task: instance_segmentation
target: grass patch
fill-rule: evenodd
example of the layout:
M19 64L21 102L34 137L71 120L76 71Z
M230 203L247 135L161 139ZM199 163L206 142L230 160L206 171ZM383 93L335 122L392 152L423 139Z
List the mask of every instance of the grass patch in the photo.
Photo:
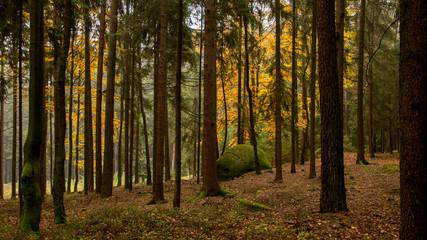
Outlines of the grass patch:
M400 167L399 164L393 163L388 163L383 165L382 170L385 173L391 173L398 172L400 171Z

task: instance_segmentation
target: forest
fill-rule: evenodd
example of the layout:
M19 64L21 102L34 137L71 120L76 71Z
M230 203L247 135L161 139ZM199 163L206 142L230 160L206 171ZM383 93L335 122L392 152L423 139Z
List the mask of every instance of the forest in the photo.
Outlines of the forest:
M0 239L372 239L423 239L427 237L427 177L427 99L424 95L427 91L427 2L421 0L50 0L0 0L0 86Z

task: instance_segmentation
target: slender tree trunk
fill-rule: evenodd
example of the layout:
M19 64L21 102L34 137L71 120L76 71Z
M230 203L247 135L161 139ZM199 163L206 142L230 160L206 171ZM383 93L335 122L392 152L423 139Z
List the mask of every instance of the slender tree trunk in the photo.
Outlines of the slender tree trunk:
M142 95L142 83L140 83L139 86L139 99L141 110L142 118L143 122L144 134L145 147L146 157L146 165L147 181L147 185L151 185L152 184L152 180L150 162L150 153L149 148L148 133L146 116L144 107L144 103Z
M102 123L101 125L102 117L102 92L103 70L103 65L105 42L105 37L104 39L105 32L105 28L106 0L102 0L101 3L100 24L99 31L99 44L97 78L96 108L96 157L95 155L96 163L96 193L101 193L102 181Z
M71 45L71 69L70 73L69 94L69 147L68 168L68 176L67 193L71 192L72 167L73 153L72 155L73 149L73 126L72 122L73 104L73 93L74 63L74 46L75 30L73 29Z
M164 132L165 136L164 137L165 141L164 146L165 144L165 150L164 148L165 154L164 160L165 158L164 165L165 177L165 181L169 181L171 178L171 173L170 169L171 165L170 156L170 152L169 147L170 149L169 138L169 124L168 117L165 118L164 128ZM169 116L168 112L168 108L167 97L166 98L166 105L164 110L165 112L165 116Z
M46 92L46 88L48 85L48 73L45 68L44 71L43 84L43 88L42 103L43 101L42 110L43 114L42 119L42 137L41 141L40 158L40 171L39 180L41 192L41 197L43 202L44 201L44 197L46 193L46 173L47 167L46 163L47 153L47 139L48 131L47 133L48 127L48 112L46 108L46 102L47 98L46 97L47 93Z
M49 125L50 133L50 170L50 180L51 194L53 191L53 176L54 158L54 152L53 147L54 143L53 136L53 118L52 120L53 112L51 111L49 111L49 119L50 127ZM50 101L52 102L52 98Z
M59 28L59 22L56 18L56 23L58 29L63 29L64 35L62 45L57 47L55 51L59 52L55 55L58 57L57 64L56 79L54 87L55 91L54 95L55 101L55 163L53 188L54 210L55 214L54 221L57 224L65 223L65 211L63 199L63 194L65 190L64 164L65 162L65 137L66 127L65 94L65 77L67 65L67 60L71 37L72 19L72 5L71 0L66 0L63 9L59 6L55 6L58 12L64 11L62 16L57 15L56 17L60 17L64 19L63 28ZM57 41L54 36L54 41Z
M373 127L374 123L373 117L374 119L373 108L373 96L374 92L373 91L373 87L374 81L372 71L372 64L370 68L369 66L368 74L369 80L368 84L369 98L369 153L371 158L375 157L374 152L374 125Z
M315 163L315 101L316 97L315 93L316 83L316 64L317 58L316 60L317 51L316 53L317 25L317 0L313 0L312 5L313 3L312 10L312 24L311 47L311 63L310 86L310 132L309 136L310 144L310 169L309 178L316 178Z
M134 98L135 94L134 87L134 66L135 62L134 53L132 53L131 73L130 90L131 91L130 96L130 130L131 136L130 134L129 151L129 191L132 191L133 169L132 169L134 158L134 153L135 149L134 147L135 127L135 114L134 105L135 103ZM131 48L134 49L134 47Z
M135 150L135 169L134 171L135 179L134 181L135 185L139 183L139 177L140 179L139 172L139 161L140 143L140 125L139 116L137 116L136 119L136 130L135 145L136 143Z
M291 173L295 173L296 171L295 165L297 153L296 150L297 141L298 141L295 127L296 119L298 118L297 111L296 100L297 102L297 84L296 67L297 69L296 62L296 36L297 32L296 19L296 0L292 0L293 11L292 30L292 89L291 112L291 139L292 143L291 156Z
M78 94L77 103L77 114L76 133L76 141L75 145L76 145L75 149L76 153L75 170L75 175L74 192L78 192L79 173L79 169L78 165L79 159L79 144L80 126L80 94ZM81 86L80 81L80 76L79 78L78 82L79 86Z
M16 67L15 63L12 63L11 68L12 66L13 75L12 79L13 83L13 116L12 118L13 122L12 126L13 126L12 147L12 191L11 198L16 198L16 178L17 150L17 89L16 87L18 83L17 80L16 75L17 77ZM17 56L16 55L16 47L14 42L13 51L12 49L13 55Z
M304 50L305 48L307 55L307 61L304 70L301 82L302 82L302 116L306 123L306 124L303 129L302 146L301 152L300 163L301 165L305 164L307 158L308 138L308 129L310 121L308 118L308 114L307 93L307 87L306 74L309 63L309 59L308 57L309 55L307 43L307 38L305 34L304 34L302 38L302 46Z
M23 84L22 63L22 47L23 41L22 37L23 19L23 14L22 16L23 8L23 1L19 1L19 37L18 60L19 64L18 75L19 75L18 80L18 103L19 107L18 112L18 122L19 126L18 139L18 151L19 175L18 182L19 190L20 216L22 213L24 201L22 191L22 183L21 179L22 171L23 158L22 154L23 152L22 141L23 143L22 136L23 131L22 114L22 110L23 106L22 101L22 88Z
M399 111L400 115L399 124L401 133L400 140L401 151L400 158L400 178L401 214L400 239L424 239L427 235L427 229L425 226L425 219L427 219L427 177L426 179L427 171L426 163L427 155L426 138L427 128L427 103L425 95L427 91L427 62L425 58L427 54L427 49L425 44L427 41L427 23L426 19L427 13L427 8L426 1L418 0L412 1L401 1L400 8L401 17L400 22L400 56L399 83L400 107Z
M282 139L281 135L282 119L281 115L282 91L281 61L281 43L280 45L281 29L280 21L281 5L280 0L275 0L275 20L276 24L275 47L275 81L275 163L276 173L274 182L282 181Z
M39 183L40 165L40 149L42 134L42 122L43 104L42 99L44 88L43 79L44 73L43 50L44 46L43 37L43 1L37 0L30 0L30 79L29 94L29 113L28 132L26 142L24 148L24 158L25 163L22 176L24 201L24 207L19 221L18 232L39 232L39 227L41 211L41 192Z
M202 90L202 56L204 43L203 42L203 26L204 22L203 5L202 3L201 10L202 8L201 19L201 25L200 34L201 32L200 41L199 63L199 69L198 90L198 122L197 139L198 137L197 144L197 184L201 183L200 182L200 167L201 161L200 163L201 151L201 133L202 135L201 129L202 125L201 121L202 117L202 94L201 96Z
M122 80L121 87L121 95L120 100L121 98L120 105L120 125L119 130L118 149L117 162L118 174L118 178L117 187L122 186L122 171L123 173L122 166L122 156L123 158L122 150L123 146L122 139L123 128L124 108L124 104L123 104L125 89L124 83Z
M337 47L335 41L335 37L334 1L326 0L317 0L318 17L318 30L319 34L318 38L319 44L319 81L320 99L321 121L322 125L321 134L321 157L322 161L321 170L320 212L328 212L347 211L345 187L344 182L343 147L342 118L339 93L337 63Z
M113 180L114 158L114 142L113 138L114 134L114 98L115 76L116 48L117 34L116 36L117 28L117 16L118 0L111 0L110 17L109 15L110 23L109 35L110 34L108 45L107 76L106 101L105 122L104 163L101 193L102 198L108 197L112 195Z
M228 125L227 106L226 95L225 88L224 75L223 77L224 61L223 56L221 50L221 56L220 65L221 63L220 70L220 76L222 84L222 89L224 106L225 124L224 137L223 148L222 146L221 157L224 153L227 145L227 139ZM225 47L223 41L222 42L222 47Z
M3 177L4 167L3 163L4 155L4 96L5 92L6 82L4 78L4 70L3 59L0 59L1 63L0 82L0 199L4 199L3 196L4 192L3 185L4 184Z
M239 30L238 35L239 33L238 40L238 62L237 66L238 70L238 108L237 131L238 141L237 139L237 144L243 144L243 133L242 112L242 107L243 109L242 102L242 82L241 80L242 76L241 72L242 64L242 29L243 25L242 20L242 16L239 16Z
M177 59L176 82L175 90L176 92L176 105L175 114L176 112L175 121L175 189L173 203L173 207L180 208L181 190L181 85L182 51L182 40L183 36L182 32L183 18L183 0L178 0L178 28L177 51Z
M92 101L91 92L92 88L91 83L90 56L90 35L91 21L89 13L90 0L85 0L84 16L85 46L85 96L84 111L85 115L84 122L84 168L85 175L84 182L84 190L85 194L94 191L93 166L93 140L92 117Z
M365 20L365 4L366 0L361 0L360 15L360 21L359 19L360 25L359 33L358 66L358 71L357 94L358 98L357 103L357 157L356 164L369 164L365 159L364 154L364 147L363 112L363 80L364 58L364 42Z
M249 70L249 59L248 38L247 20L245 16L244 18L245 44L245 64L246 88L248 95L249 106L250 124L250 139L251 145L253 145L254 156L256 169L256 174L261 174L260 163L259 164L258 153L256 136L255 127L255 121L253 111L253 105L252 92L250 87L249 78L250 75Z

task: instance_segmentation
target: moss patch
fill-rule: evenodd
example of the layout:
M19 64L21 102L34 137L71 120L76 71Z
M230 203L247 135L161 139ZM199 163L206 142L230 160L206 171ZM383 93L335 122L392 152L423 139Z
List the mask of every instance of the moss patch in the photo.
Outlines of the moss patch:
M238 199L239 207L256 211L260 211L267 210L271 209L271 208L265 205L258 203L245 199Z
M217 160L218 174L219 180L229 180L242 175L248 172L255 171L255 160L252 145L238 145L228 150ZM262 150L258 148L258 156L261 170L267 169L271 169L271 165L267 159L265 154Z
M382 168L382 171L386 173L390 173L399 172L400 170L399 164L393 163L386 163L388 164L384 164Z

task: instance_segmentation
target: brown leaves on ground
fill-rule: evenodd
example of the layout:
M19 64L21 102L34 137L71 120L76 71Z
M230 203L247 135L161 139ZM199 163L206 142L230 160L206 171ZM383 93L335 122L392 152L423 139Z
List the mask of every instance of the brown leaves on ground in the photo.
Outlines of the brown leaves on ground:
M399 172L390 172L382 170L385 164L398 164L398 155L380 154L375 158L368 160L373 164L365 166L356 165L356 155L352 153L345 153L345 179L346 183L348 212L319 214L320 178L308 179L309 165L297 165L297 173L291 174L289 164L283 168L283 183L274 183L274 172L263 171L261 175L249 173L231 181L220 182L221 187L239 195L233 196L204 198L194 203L184 203L202 188L193 180L184 180L182 187L182 202L180 211L172 210L174 181L165 182L165 197L168 203L155 205L144 205L151 200L151 186L139 185L130 192L122 188L114 188L112 197L103 200L97 194L64 194L68 223L64 225L53 225L53 202L51 196L47 196L43 206L41 222L41 235L47 238L55 238L57 231L66 231L67 226L90 219L104 209L127 209L138 206L129 211L140 211L142 218L148 218L136 222L129 226L123 226L123 231L136 231L134 234L116 236L110 232L104 235L102 228L94 234L98 238L120 238L161 239L187 238L192 239L240 239L255 238L274 239L394 239L398 237L400 219ZM18 223L18 200L0 200L0 238L14 238ZM237 199L246 199L269 206L271 210L259 212L239 208ZM320 175L320 159L316 159L317 174ZM89 224L99 224L100 219ZM110 213L109 217L116 215Z

